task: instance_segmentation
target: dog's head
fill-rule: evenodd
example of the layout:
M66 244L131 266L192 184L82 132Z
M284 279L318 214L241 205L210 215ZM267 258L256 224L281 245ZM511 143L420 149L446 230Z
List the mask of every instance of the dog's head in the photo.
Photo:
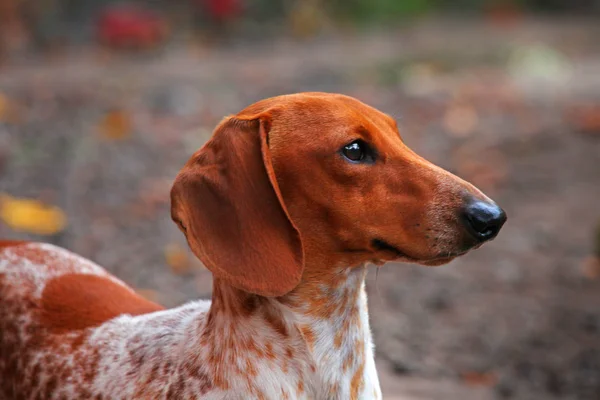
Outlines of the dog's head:
M209 142L192 156L176 178L172 191L172 217L184 232L192 250L217 277L245 291L270 296L284 295L300 283L305 269L350 267L367 262L381 263L394 260L430 265L443 264L495 237L506 219L505 213L491 200L470 184L419 157L404 144L394 120L385 114L350 97L335 94L305 93L265 99L220 123Z

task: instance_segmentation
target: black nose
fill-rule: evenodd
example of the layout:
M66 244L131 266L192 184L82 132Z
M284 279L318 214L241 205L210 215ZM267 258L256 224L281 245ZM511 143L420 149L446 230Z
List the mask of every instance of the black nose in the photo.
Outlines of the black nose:
M465 224L469 233L477 239L482 242L493 239L498 233L503 225L506 221L507 217L505 212L493 202L485 202L477 199L466 206L464 213Z

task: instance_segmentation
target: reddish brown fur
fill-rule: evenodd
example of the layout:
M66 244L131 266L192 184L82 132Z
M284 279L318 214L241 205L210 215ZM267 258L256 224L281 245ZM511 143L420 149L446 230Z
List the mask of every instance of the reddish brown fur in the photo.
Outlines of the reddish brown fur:
M42 294L40 314L41 324L55 332L65 332L97 326L122 314L139 315L161 310L164 308L144 298L127 288L114 282L107 278L86 274L66 274L49 281Z
M29 243L25 241L11 240L0 240L0 249L17 246L22 245L27 243Z
M270 121L250 117L242 119L227 119L217 128L213 137L203 148L194 154L176 178L171 194L173 218L185 233L191 248L215 275L238 288L265 296L274 296L288 293L298 282L302 274L303 254L298 231L291 221L282 201L267 150L267 131ZM258 248L253 245L258 240L268 247ZM233 200L233 193L244 201ZM240 246L231 246L231 242L244 244ZM210 231L204 228L211 225Z

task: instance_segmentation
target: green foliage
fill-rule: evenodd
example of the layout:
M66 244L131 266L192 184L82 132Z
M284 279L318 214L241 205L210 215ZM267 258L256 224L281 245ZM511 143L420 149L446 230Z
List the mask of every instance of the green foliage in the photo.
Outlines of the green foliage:
M524 10L547 12L556 12L590 10L600 10L600 0L451 0L372 0L326 0L322 3L327 5L330 12L334 18L360 24L388 22L406 20L435 12L448 12L456 14L467 14L480 13L491 7L506 7Z
M345 19L360 23L365 23L383 21L388 21L420 16L434 10L437 0L334 0L330 2L330 9L333 15L341 19Z

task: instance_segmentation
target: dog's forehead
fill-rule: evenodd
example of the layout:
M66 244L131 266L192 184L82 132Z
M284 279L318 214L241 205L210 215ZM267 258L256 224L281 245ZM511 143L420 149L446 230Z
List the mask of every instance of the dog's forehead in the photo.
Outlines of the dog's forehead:
M339 94L316 92L308 92L281 96L265 99L251 105L239 113L239 115L255 114L270 111L275 120L280 119L284 122L302 123L306 126L314 124L326 125L342 122L349 125L377 125L394 126L395 122L390 116L352 97Z
M279 152L282 147L287 147L282 151L287 152L291 147L295 148L294 152L311 151L339 146L349 140L361 138L380 146L389 147L389 143L399 141L398 133L395 120L386 114L352 97L338 94L313 92L289 95L285 95L262 100L243 110L239 115L244 116L263 114L269 115L271 122L270 146L273 151ZM298 146L289 146L293 142Z
M389 123L391 118L382 112L352 97L341 95L330 95L326 96L312 96L305 98L299 98L290 109L292 113L300 111L299 114L304 114L303 110L308 110L321 118L318 122L328 121L327 120L338 123L343 122L352 125L377 125Z

